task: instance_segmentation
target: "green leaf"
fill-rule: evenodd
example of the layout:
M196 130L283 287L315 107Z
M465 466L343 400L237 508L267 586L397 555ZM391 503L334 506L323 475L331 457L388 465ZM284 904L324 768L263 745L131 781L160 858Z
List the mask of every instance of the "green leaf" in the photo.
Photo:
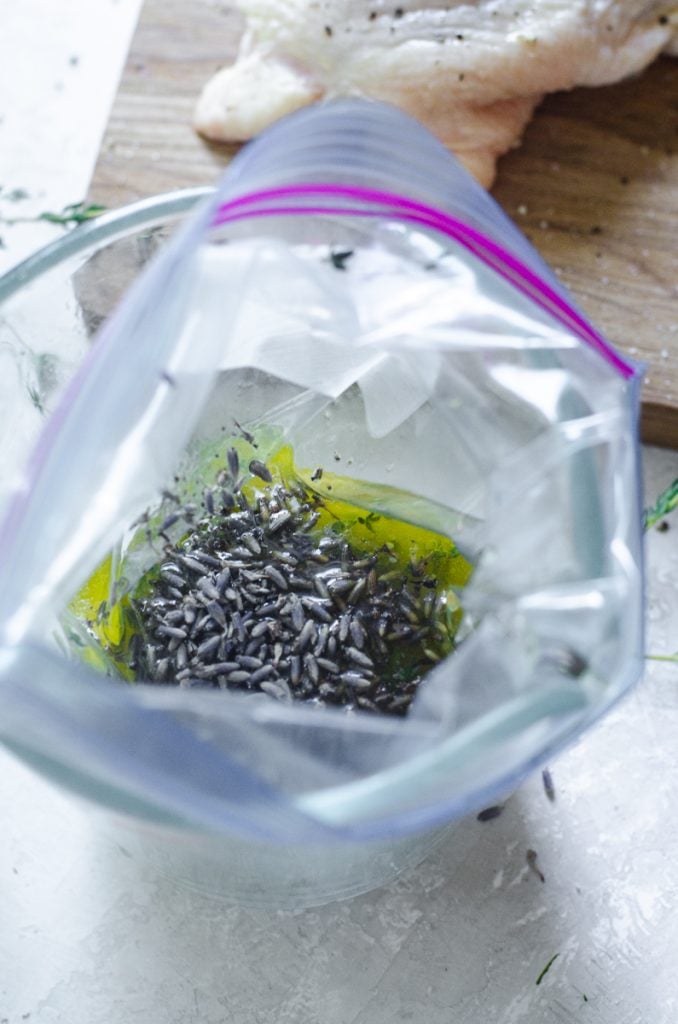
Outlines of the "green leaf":
M57 213L50 211L44 211L38 215L37 220L64 225L77 224L93 219L105 212L106 207L100 204L93 204L85 205L84 202L66 204L61 212Z
M678 504L678 478L660 494L654 506L646 509L644 513L643 524L645 530L649 529L675 509Z
M550 969L553 964L560 954L556 952L546 964L538 976L535 983L538 986L541 982Z

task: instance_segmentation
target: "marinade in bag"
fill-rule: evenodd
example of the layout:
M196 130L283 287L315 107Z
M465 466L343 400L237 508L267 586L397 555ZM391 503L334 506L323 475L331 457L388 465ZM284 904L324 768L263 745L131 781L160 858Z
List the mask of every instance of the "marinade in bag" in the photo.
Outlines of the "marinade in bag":
M104 327L46 427L0 531L2 686L6 695L5 739L73 773L86 767L111 793L196 825L287 841L394 836L447 821L501 792L602 712L639 676L642 653L642 587L637 438L638 373L587 324L524 238L433 137L403 115L377 103L343 101L300 112L275 126L237 156L217 190L160 250Z

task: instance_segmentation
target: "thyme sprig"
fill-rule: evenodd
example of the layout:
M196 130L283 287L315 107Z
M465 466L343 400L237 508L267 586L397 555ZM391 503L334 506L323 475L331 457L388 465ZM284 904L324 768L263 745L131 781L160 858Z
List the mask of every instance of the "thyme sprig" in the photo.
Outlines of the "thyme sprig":
M654 526L678 506L678 478L660 494L653 506L645 510L643 520L644 531Z
M539 986L544 978L559 955L559 953L555 953L549 960L543 968L539 974L536 980L535 984Z
M24 216L9 218L0 217L0 222L10 226L20 223L36 223L42 221L60 225L65 227L74 226L96 218L106 211L107 207L97 203L87 204L83 201L67 204L60 212L44 211L32 216Z
M95 218L101 215L107 208L100 204L87 204L80 202L66 205L61 212L57 213L46 211L39 214L36 219L66 226L79 224Z

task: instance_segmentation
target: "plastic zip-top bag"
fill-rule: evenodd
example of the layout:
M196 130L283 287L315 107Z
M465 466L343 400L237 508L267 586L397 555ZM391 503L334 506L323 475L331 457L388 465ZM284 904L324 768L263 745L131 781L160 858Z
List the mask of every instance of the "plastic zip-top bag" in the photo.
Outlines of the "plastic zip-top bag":
M45 427L0 528L2 737L9 746L80 791L145 818L276 844L387 840L441 825L495 799L599 716L640 676L642 661L642 572L637 427L639 375L585 320L523 236L433 137L401 113L372 102L342 101L301 112L277 124L238 154L216 192L200 205L142 273L100 333Z

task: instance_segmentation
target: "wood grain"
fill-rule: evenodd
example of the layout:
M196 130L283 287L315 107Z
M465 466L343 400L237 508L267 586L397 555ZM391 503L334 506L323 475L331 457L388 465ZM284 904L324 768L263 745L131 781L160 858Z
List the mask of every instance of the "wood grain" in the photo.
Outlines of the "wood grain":
M647 442L678 448L678 62L663 58L639 77L611 87L553 95L545 101L527 131L522 147L501 160L494 195L555 269L588 316L612 343L648 365L643 394L642 435Z
M678 448L678 62L663 58L640 76L614 86L592 90L581 89L548 97L536 113L520 148L502 158L493 193L560 276L584 311L615 345L648 364L643 394L642 433L647 442ZM192 108L203 84L216 69L233 59L241 31L239 16L226 3L209 0L146 0L102 145L91 188L91 198L110 206L171 189L215 182L236 149L206 144L191 129Z
M107 206L117 206L135 199L179 188L215 183L238 147L210 145L196 135L191 126L193 109L200 90L210 76L234 57L242 29L241 16L227 4L208 0L145 0L104 137L89 192Z

